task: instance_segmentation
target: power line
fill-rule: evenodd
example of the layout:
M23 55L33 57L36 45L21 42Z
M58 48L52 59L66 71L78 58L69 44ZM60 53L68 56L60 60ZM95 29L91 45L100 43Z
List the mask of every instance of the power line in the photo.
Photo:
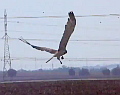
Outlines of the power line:
M58 15L60 16L56 15L58 16L52 15L54 16L50 15L47 15L49 16L20 16L12 17L8 17L8 19L12 19L21 18L26 18L24 19L29 18L27 19L32 18L38 18L36 19L41 18L66 18L67 16ZM91 15L78 15L74 16L77 18L82 17L109 17L116 16L120 16L120 14L93 14ZM0 19L5 19L2 17L0 17Z
M87 61L85 60L90 61L120 61L120 58L66 58L63 60L68 61ZM16 57L12 58L11 56L11 60L23 60L36 61L40 61L50 59L48 58L42 58L28 57ZM0 57L1 61L3 61L3 59L4 58Z
M92 42L96 41L101 42L119 42L120 40L120 39L99 39L101 40L97 39L99 40L95 39L90 39L86 40L82 39L84 40L80 39L82 40L77 39L75 40L69 40L71 41L75 42L73 41L80 42L78 41L85 42L83 41ZM54 39L25 39L25 40L38 41L58 41L60 40ZM11 40L20 40L17 38L8 38ZM5 40L2 38L0 38L0 40Z
M110 44L112 42L120 42L120 40L114 39L105 39L97 40L93 39L95 40L70 40L70 42L81 42L81 44L89 45L93 45L106 46L120 46L120 44L112 44L114 43ZM48 42L59 42L59 40L55 39L27 39L25 40L34 41L40 41L45 42L43 41ZM10 38L8 39L12 41L13 39L13 41L18 40L20 39L17 38ZM111 42L108 44L102 44L104 41L105 43L108 42L106 43ZM0 40L3 40L3 38L0 38ZM101 42L102 42L102 43L101 44Z

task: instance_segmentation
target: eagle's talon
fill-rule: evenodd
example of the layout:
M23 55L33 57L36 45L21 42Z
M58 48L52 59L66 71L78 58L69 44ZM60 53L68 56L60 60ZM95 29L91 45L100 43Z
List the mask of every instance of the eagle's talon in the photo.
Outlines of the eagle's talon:
M61 58L62 59L64 59L63 55Z

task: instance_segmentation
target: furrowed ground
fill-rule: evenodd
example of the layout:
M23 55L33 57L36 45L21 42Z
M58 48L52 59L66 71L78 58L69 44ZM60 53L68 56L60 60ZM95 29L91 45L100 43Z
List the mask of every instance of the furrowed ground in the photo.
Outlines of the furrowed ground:
M1 83L0 86L0 95L120 95L120 80L72 80L74 81L70 80L66 80L68 81L50 81L42 82L44 81L40 82L23 82L7 83Z

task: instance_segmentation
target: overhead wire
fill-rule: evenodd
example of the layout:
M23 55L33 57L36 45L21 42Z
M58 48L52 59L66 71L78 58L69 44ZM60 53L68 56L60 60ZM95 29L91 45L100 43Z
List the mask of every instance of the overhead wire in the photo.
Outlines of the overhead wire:
M8 17L8 19L24 18L64 18L69 17L64 15L65 16L60 15L62 16L54 15L49 15L47 16L22 16ZM77 18L82 17L103 17L116 16L120 16L120 14L93 14L91 15L78 15L74 16ZM0 17L0 19L4 19L4 17Z
M120 61L120 58L65 58L64 61ZM42 58L28 57L13 57L15 58L11 58L11 60L27 60L36 61L40 61L50 59L48 58ZM0 57L0 60L3 61L4 61L4 58Z
M81 46L82 44L86 45L90 45L101 46L120 46L120 44L118 43L113 44L115 43L108 43L106 44L106 42L120 42L120 40L70 40L70 42L80 42ZM42 41L49 42L59 42L59 40L55 39L26 39L24 40L35 41L41 41L44 42ZM9 40L19 40L19 38L9 38ZM5 38L0 38L0 40L3 40ZM101 42L105 42L105 43L101 43Z
M21 17L23 16L20 16L16 17L8 17L8 19L11 18L63 18L68 16L40 16L36 17L38 16L35 17L30 16L32 17L29 16L27 17L28 16L24 17L26 16ZM75 17L102 17L115 16L120 16L120 14L102 14L100 15L78 15ZM111 41L115 42L119 42L120 40L118 39L104 39L98 40L92 39L94 40L89 39L91 40L69 40L72 41L78 41L76 42L81 41L88 41L86 42L91 41L96 41L109 42L113 42ZM27 39L25 40L39 41L56 41L58 40L52 39ZM9 21L7 22L20 23L24 23L26 22L13 21ZM19 38L10 38L10 40L16 40ZM57 25L44 25L47 26L59 26ZM16 32L23 32L21 31L13 31ZM0 17L0 19L5 19L2 17ZM27 22L26 24L28 24ZM0 32L2 32L1 30ZM30 23L29 22L29 24L30 24ZM32 23L31 22L31 24L32 24Z
M93 41L92 42L96 41L103 42L119 42L120 40L120 39L75 39L73 40L68 40L71 41L79 41L77 42L82 41L80 42L85 41L89 41L87 42L91 41L89 42ZM35 39L33 38L34 39L29 38L31 39L27 38L25 40L38 41L60 41L56 39ZM11 40L20 40L17 38L8 38ZM0 38L0 40L3 40L5 38Z
M66 58L63 60L68 61L120 61L120 58ZM95 41L100 42L120 42L120 39L99 39L101 40L93 39L83 40L85 39L81 40L83 39L79 40L81 39L74 39L76 40L71 40L69 41L78 42L97 42ZM28 17L30 16L23 17L25 16L21 17L23 16L20 16L16 17L8 17L8 19L24 18L26 19L27 18L65 18L68 16L40 16L36 17L38 16L34 17ZM21 57L17 57L15 58L11 58L11 60L28 60L39 61L46 60L49 58L35 58L31 57L33 58L28 57L20 58ZM116 16L120 16L120 14L109 14L107 15L78 15L76 16L77 18L82 17L103 17ZM38 41L59 41L56 39L27 39L25 40ZM7 22L18 23L24 23L26 22L14 21L9 21ZM8 38L11 40L18 40L18 38ZM59 26L57 25L44 25L47 26ZM0 57L1 61L3 61L3 58L1 58ZM2 17L0 17L0 19L5 19ZM0 40L3 40L1 37ZM25 24L29 24L31 23L27 23Z

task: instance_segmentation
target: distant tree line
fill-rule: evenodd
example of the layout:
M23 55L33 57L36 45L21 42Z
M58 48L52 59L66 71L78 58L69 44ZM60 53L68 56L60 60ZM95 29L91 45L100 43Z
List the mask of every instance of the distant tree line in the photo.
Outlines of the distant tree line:
M110 75L110 70L106 68L102 70L103 75L108 76Z
M90 75L90 73L88 69L83 68L79 70L79 76L86 76Z
M116 75L120 75L120 67L118 66L116 67L111 70L107 69L109 68L104 68L99 71L100 72L105 76ZM89 76L90 75L90 71L88 69L84 68L80 69L79 70L79 76ZM72 69L68 69L70 70L68 71L70 76L74 76L75 75L75 71L74 68L70 68ZM95 70L94 71L95 73Z
M79 70L79 76L86 76L90 75L89 70L84 68L83 68ZM75 76L75 70L71 68L70 70L69 68L69 75L71 76Z
M120 75L120 67L118 65L117 67L112 69L111 73L114 75Z
M107 69L102 70L103 75L111 75L109 74L114 75L120 75L120 67L118 66L114 68L110 71L110 70L106 68Z
M9 69L7 73L8 75L8 77L15 77L17 73L17 71L13 69Z
M79 75L80 76L87 76L91 75L91 70L84 68L79 69L81 68L71 68L67 67L64 65L63 64L62 68L59 68L51 71L67 72L69 72L67 73L71 76L75 76L76 74L76 70ZM116 75L120 75L120 68L118 64L118 66L110 70L107 68L103 68L99 70L95 69L95 71L93 68L92 72L95 72L97 75L98 71L100 72L105 76ZM17 75L17 71L13 69L9 69L7 74L8 74L9 77L15 77ZM39 72L43 71L45 70L39 70Z

